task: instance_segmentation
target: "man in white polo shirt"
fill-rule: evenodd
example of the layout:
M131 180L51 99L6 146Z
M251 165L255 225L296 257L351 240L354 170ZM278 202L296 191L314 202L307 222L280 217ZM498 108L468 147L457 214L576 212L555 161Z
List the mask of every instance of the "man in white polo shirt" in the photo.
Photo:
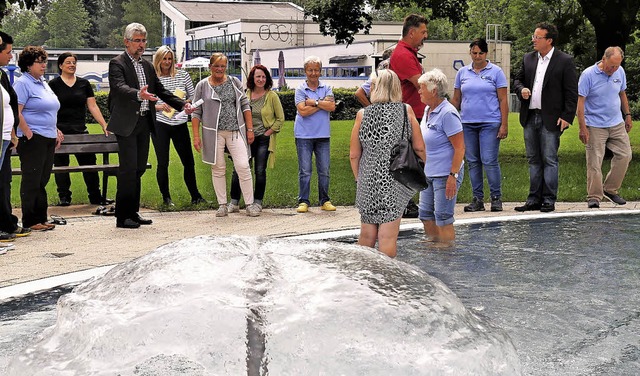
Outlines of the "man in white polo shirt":
M624 57L624 53L620 47L607 47L601 61L583 71L579 79L577 113L579 125L579 138L585 144L587 171L587 199L589 208L599 208L600 201L605 197L618 204L623 206L626 202L618 193L632 157L632 153L628 133L632 127L632 121L626 94L626 78L624 69L620 66ZM611 168L603 183L602 176L602 164L606 147L612 152Z

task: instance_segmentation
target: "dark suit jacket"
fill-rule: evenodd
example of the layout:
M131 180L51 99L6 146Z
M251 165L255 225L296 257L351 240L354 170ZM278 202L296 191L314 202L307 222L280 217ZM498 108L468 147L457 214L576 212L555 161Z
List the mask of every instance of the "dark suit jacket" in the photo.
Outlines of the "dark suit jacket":
M11 85L8 75L3 71L1 75L0 83L10 95L10 105L13 111L14 117L14 129L16 129L19 123L18 100L17 95L15 91Z
M137 95L140 88L134 66L128 55L125 52L109 61L109 78L110 90L108 100L108 105L111 113L107 129L117 135L126 137L131 135L137 123L142 102L138 100ZM148 92L154 94L174 108L181 110L186 103L164 88L157 76L152 64L146 60L142 59L142 63L148 86ZM149 102L150 111L153 121L151 127L155 126L156 117L155 102Z
M556 48L553 53L546 71L543 83L541 97L541 107L543 123L548 130L560 132L560 128L557 124L558 119L561 118L571 124L575 116L578 96L577 88L578 82L575 65L572 57ZM530 99L524 100L521 95L522 88L528 88L532 90L538 62L538 53L534 51L524 56L522 65L514 80L514 89L521 102L520 117L520 122L523 128L528 120Z

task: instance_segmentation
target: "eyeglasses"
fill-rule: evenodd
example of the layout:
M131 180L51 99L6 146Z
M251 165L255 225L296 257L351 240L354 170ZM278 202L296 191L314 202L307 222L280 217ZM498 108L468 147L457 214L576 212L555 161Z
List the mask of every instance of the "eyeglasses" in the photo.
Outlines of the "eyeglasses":
M43 60L37 60L33 63L42 64L47 64L47 60L45 59Z
M540 36L532 35L531 39L534 40L538 40L547 39L547 37L546 36L542 37L544 36Z
M147 43L147 39L129 39L128 37L128 40L134 43Z

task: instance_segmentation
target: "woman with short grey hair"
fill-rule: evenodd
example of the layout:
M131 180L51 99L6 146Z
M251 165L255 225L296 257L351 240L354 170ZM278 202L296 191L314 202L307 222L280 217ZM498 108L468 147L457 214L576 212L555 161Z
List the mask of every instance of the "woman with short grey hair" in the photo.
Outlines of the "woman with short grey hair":
M410 131L413 149L424 162L425 158L425 147L418 123L411 107L402 103L401 83L397 75L392 70L381 70L371 75L371 105L358 111L351 136L350 145L350 161L352 170L357 183L356 204L361 216L361 228L358 244L374 248L377 241L379 250L391 257L396 256L398 234L400 221L407 203L414 193L412 189L406 187L394 179L389 171L391 150L403 136L404 123L407 122L407 139Z
M426 235L433 241L447 243L455 240L455 232L453 227L454 217L454 210L458 191L463 178L463 160L465 148L460 116L455 108L446 98L448 86L447 76L437 68L423 74L418 80L421 100L426 106L425 115L422 119L421 129L427 153L425 172L429 187L420 193L419 216L423 223Z

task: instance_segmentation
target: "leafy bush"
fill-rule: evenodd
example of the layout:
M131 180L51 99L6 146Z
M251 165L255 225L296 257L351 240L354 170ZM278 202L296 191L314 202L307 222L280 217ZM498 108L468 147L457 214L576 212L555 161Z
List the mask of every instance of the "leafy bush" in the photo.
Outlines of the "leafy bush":
M333 90L337 104L338 104L335 112L331 114L331 120L350 120L354 119L358 110L362 107L355 97L355 89L349 89L337 88ZM295 98L295 90L285 90L277 92L283 106L286 120L294 120L296 115ZM110 114L107 103L108 93L104 92L95 92L96 101L106 121L108 122ZM91 114L87 110L86 119L86 123L96 123Z

